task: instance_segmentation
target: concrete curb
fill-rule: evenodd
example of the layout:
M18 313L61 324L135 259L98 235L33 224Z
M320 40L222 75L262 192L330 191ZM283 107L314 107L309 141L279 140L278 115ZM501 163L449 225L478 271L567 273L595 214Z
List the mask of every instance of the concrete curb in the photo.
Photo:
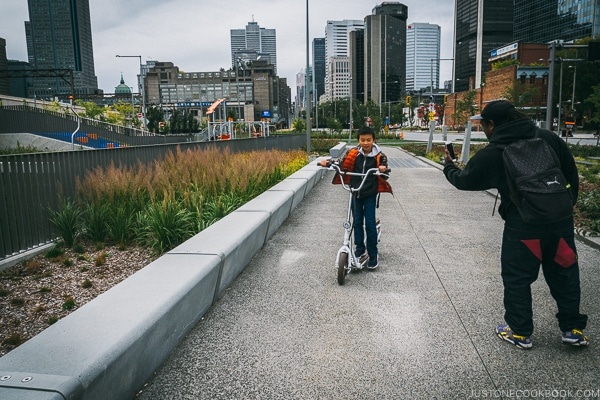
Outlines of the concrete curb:
M0 358L0 397L4 400L113 399L132 398L195 324L199 321L215 301L243 270L253 257L284 222L292 211L321 179L325 171L313 162L286 179L96 298L14 350Z

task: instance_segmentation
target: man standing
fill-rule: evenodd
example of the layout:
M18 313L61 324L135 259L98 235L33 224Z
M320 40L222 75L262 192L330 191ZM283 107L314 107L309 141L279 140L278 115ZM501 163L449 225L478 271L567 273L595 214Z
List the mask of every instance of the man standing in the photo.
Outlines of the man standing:
M505 323L499 324L495 330L498 337L522 349L532 349L532 343L530 337L533 332L533 321L531 284L538 278L540 263L551 294L556 302L558 310L556 315L564 344L584 347L590 342L583 332L587 323L587 315L580 313L580 281L572 211L556 222L536 224L525 222L510 197L508 183L503 162L503 150L507 145L520 140L538 137L546 141L558 157L561 169L569 184L573 204L577 201L579 182L577 169L574 159L567 146L558 136L549 131L536 128L535 124L524 114L520 112L509 101L499 100L489 103L480 114L470 119L480 121L490 144L476 153L462 170L455 165L446 150L444 173L448 181L459 190L478 190L497 189L501 198L499 213L505 222L501 250L501 272L504 288Z

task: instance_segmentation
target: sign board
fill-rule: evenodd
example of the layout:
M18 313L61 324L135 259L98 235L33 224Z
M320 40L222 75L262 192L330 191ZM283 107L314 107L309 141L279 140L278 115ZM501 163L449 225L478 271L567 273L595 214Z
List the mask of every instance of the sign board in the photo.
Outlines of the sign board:
M261 112L261 118L269 118L271 117L271 113L270 110L266 110Z

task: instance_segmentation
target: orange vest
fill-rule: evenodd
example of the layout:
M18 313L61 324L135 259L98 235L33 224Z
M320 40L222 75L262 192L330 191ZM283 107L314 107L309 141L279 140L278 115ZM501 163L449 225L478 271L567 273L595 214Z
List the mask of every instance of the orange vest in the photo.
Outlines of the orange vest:
M340 170L345 171L352 172L354 168L354 164L359 154L359 151L357 147L353 147L355 148L350 149L343 160ZM384 192L393 193L392 187L382 176L378 175L378 192L380 193ZM336 173L332 181L333 184L341 184L343 178L343 182L348 185L350 183L351 177L350 175L345 175L344 174L342 178L339 173ZM379 167L380 163L381 154L377 154L375 158L376 160L376 166Z

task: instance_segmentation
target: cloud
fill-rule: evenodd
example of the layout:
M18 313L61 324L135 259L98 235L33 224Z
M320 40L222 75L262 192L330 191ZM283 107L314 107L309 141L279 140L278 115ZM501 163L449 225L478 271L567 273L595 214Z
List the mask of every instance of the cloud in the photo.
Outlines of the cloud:
M140 63L135 59L115 58L115 54L128 55L141 55L144 62L148 60L169 61L186 71L212 71L231 67L230 44L230 29L244 29L248 22L254 20L262 27L277 30L278 75L287 79L294 93L295 75L304 69L306 62L306 1L276 0L231 0L227 2L211 2L195 0L90 0L90 7L94 48L95 70L101 88L106 92L112 92L119 82L122 71L127 85L135 86ZM370 3L363 0L348 0L341 2L329 0L309 0L309 41L316 37L324 37L327 20L363 20L379 2ZM452 58L452 43L454 12L454 0L412 0L401 2L409 7L408 22L428 22L442 26L442 58ZM27 60L27 54L23 21L28 20L27 2L23 1L4 1L0 14L0 37L7 39L7 52L10 59ZM451 62L441 62L442 80L451 79Z

